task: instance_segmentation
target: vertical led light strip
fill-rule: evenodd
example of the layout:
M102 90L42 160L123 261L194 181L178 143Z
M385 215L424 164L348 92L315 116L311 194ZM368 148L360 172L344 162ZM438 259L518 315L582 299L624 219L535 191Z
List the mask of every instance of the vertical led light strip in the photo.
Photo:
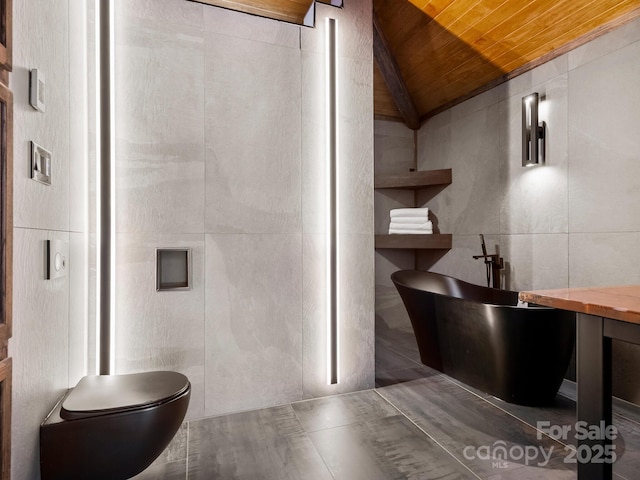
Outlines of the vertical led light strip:
M115 191L114 172L115 168L114 115L114 33L113 6L111 0L98 0L96 4L97 58L98 69L97 80L96 136L97 178L97 302L96 354L98 375L107 375L114 372L115 330L115 207Z
M95 195L96 209L95 213L96 229L96 284L95 307L95 373L100 375L101 341L101 294L100 296L102 282L101 253L101 179L101 136L102 132L101 125L101 92L101 70L100 66L101 50L101 24L100 20L101 16L100 0L95 0L94 5L95 21L94 25L95 69L95 159L96 190Z
M338 244L339 237L338 178L338 100L337 77L337 24L335 19L326 18L325 33L326 40L325 53L326 63L325 67L326 75L326 122L327 200L327 306L327 378L328 384L337 384L339 376L339 318L338 311L339 301L338 269L339 251Z
M110 304L109 315L110 338L109 347L109 373L115 374L115 348L116 310L115 306L116 292L116 190L116 178L115 174L116 160L115 155L116 151L115 144L115 54L115 23L114 16L115 4L113 0L109 0L109 108L110 126L109 131L110 153L109 157L110 175L110 293L109 300Z
M82 125L84 129L80 140L82 153L85 159L90 159L89 148L89 68L89 39L88 18L89 12L87 6L87 2L79 3L82 19L81 26L82 42L80 46L81 51L83 79L81 85L81 96L84 103L82 111ZM89 208L89 179L90 165L86 164L83 179L82 197L84 201L82 207L82 215L84 227L83 238L83 270L82 274L83 288L83 306L82 311L87 321L91 318L89 297L90 293L89 284L89 260L90 230L89 225L90 221ZM83 336L83 356L82 375L89 375L89 324L85 322Z

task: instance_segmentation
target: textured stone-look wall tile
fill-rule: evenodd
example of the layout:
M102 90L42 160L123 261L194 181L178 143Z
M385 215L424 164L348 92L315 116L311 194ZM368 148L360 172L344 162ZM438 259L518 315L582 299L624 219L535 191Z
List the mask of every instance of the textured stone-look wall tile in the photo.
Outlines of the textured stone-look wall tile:
M517 291L537 289L567 288L568 284L568 255L569 249L568 238L567 234L524 234L522 235L505 235L500 237L501 254L505 262L505 269L503 273L504 283L504 288Z
M452 249L444 255L440 252L421 252L417 256L417 265L419 270L427 270L451 276L472 283L487 286L485 265L483 261L473 259L473 255L482 255L480 235L454 235ZM501 248L501 237L497 235L484 235L487 251L490 254Z
M341 260L339 266L339 283L341 291L339 295L340 321L339 367L340 371L340 380L345 386L343 391L353 391L374 388L375 300L374 241L372 234L345 234L340 236Z
M612 232L610 233L570 233L569 238L569 287L609 286L618 285L640 284L640 251L638 247L640 243L640 232L624 232L618 233Z
M14 3L13 43L14 47L11 87L14 99L14 225L19 227L61 230L69 230L69 15L67 1L53 2L38 0ZM52 185L46 186L30 179L30 141L34 141L52 153ZM38 112L29 105L29 70L37 67L46 77L46 113Z
M374 166L376 174L386 174L405 173L409 172L411 168L416 168L414 156L414 131L409 129L404 123L381 120L376 120L374 126Z
M637 133L637 127L640 122L640 92L637 87L640 80L640 65L637 60L640 53L640 42L636 42L569 72L569 206L571 214L569 226L571 232L611 232L640 231L640 211L638 207L640 196L640 139Z
M429 120L421 130L418 143L418 170L427 170L446 168L452 168L453 183L431 198L422 199L422 194L418 196L418 206L428 206L441 233L467 234L480 233L497 233L499 228L500 194L499 142L497 136L501 121L499 104L494 103L483 109L469 108L465 115L453 115L453 111L445 112Z
M456 234L497 233L499 229L500 196L499 181L499 146L496 140L496 125L500 125L500 110L497 104L473 113L451 123L451 153L454 181L447 189L451 196L451 205L447 207L451 210L451 232Z
M94 19L94 12L88 2L69 2L69 43L74 47L69 49L69 146L69 220L70 238L68 263L69 289L69 385L73 386L90 371L88 362L89 346L88 338L89 334L89 326L94 324L95 304L89 300L90 284L95 281L95 268L90 267L90 237L88 232L95 227L94 213L90 209L90 196L95 197L95 188L91 188L90 175L95 172L95 150L91 151L89 133L89 114L92 95L95 90L95 70L90 67L95 50L90 50L95 44L88 42L95 33L89 19Z
M616 51L640 40L640 19L635 19L612 32L606 35L601 36L594 40L573 50L568 53L568 68L573 69L577 68L589 62L600 58Z
M302 350L303 372L303 398L311 398L330 394L336 391L338 387L328 385L327 360L327 316L328 288L326 264L326 234L305 234L302 238L302 320L303 342Z
M373 130L373 105L371 101L371 93L373 89L373 80L370 60L366 61L343 58L339 60L339 78L338 82L339 94L339 130L338 137L339 145L338 160L340 216L340 229L342 233L361 234L372 234L374 229L373 220L374 212L373 187L374 183L373 146L374 139Z
M192 391L187 419L201 418L204 413L204 352L205 348L204 303L205 296L204 247L204 235L182 234L117 234L116 307L116 373L130 373L157 370L169 370L181 372L190 379ZM156 291L156 248L192 248L192 287L185 291Z
M409 249L380 249L376 251L375 260L375 281L376 287L383 286L395 288L391 278L391 274L398 270L405 269L415 269L415 252Z
M116 22L126 17L136 17L142 19L155 20L164 24L170 24L178 26L197 28L202 29L204 25L203 14L204 5L198 3L189 1L163 0L115 0L115 6Z
M206 402L205 415L213 415L291 402L302 397L302 325L300 316L302 311L302 247L300 234L206 234L206 266L205 325L206 355L205 360Z
M434 117L430 118L418 132L418 170L428 170L452 168L453 183L457 183L456 178L458 168L454 168L454 161L452 155L452 110L447 110ZM447 186L436 194L430 189L424 192L416 192L416 207L428 207L430 211L430 219L438 232L443 233L453 233L452 213L453 193L451 186Z
M309 398L372 388L374 369L374 324L373 241L371 235L344 235L340 237L339 286L339 384L327 385L327 327L326 237L321 234L303 235L303 308L303 376L304 398ZM363 254L370 251L371 255Z
M69 255L67 261L68 268L69 296L69 385L74 386L84 376L88 373L88 353L89 349L88 336L89 323L94 314L90 309L89 294L90 283L89 252L89 240L84 233L73 232L69 233Z
M201 30L128 16L121 12L116 23L116 147L117 231L123 232L200 233L204 232L204 122L204 40Z
M89 105L90 101L89 92L89 81L95 84L94 70L89 70L89 62L95 50L89 53L88 37L95 32L89 28L87 2L69 2L69 42L75 47L69 49L69 146L69 230L79 232L88 231L89 227L88 201L87 197L89 193L89 170L95 163L95 156L89 154L89 138L88 134L89 120Z
M300 55L299 50L216 34L208 33L206 39L206 117L205 121L206 141L206 231L210 233L301 233L300 155L301 141L300 109L301 102Z
M568 55L564 54L554 59L540 65L532 70L531 73L532 91L536 91L539 86L557 78L566 76L568 69Z
M327 181L327 171L326 150L327 140L325 134L326 124L324 58L321 52L313 52L301 51L302 103L301 107L302 119L302 149L301 153L302 173L301 187L302 197L302 226L304 234L321 233L326 233ZM320 30L315 33L320 34Z
M51 280L45 280L44 260L46 240L69 241L69 233L30 229L14 228L13 336L10 341L9 356L13 357L12 412L12 478L34 480L39 479L39 425L68 388L69 374L68 370L69 340L69 276Z
M410 320L403 302L395 287L376 285L375 296L376 324L379 329L381 327L379 322L383 322L386 328L402 329L409 330L412 328Z
M245 14L222 8L210 6L204 6L204 28L208 32L270 44L299 49L300 43L300 31L301 27L288 23Z
M427 170L445 168L450 168L452 163L451 150L452 145L451 140L451 132L452 114L451 110L447 110L431 118L426 121L418 132L418 170Z
M88 283L87 287L88 297L87 301L88 305L88 313L85 320L87 324L87 342L88 346L87 363L87 374L92 374L98 371L98 365L97 352L95 347L96 343L96 335L97 329L96 320L98 313L96 310L98 281L97 283L97 265L98 261L97 254L97 235L90 232L88 240L88 256L87 260L88 276ZM72 250L71 255L78 254ZM75 321L72 316L71 322Z
M414 269L416 265L416 256L414 251L408 250L381 249L376 251L375 256L375 306L376 322L382 321L390 328L410 328L410 321L398 292L391 279L391 274L399 270L408 269Z
M485 110L491 106L496 104L503 99L507 92L504 86L500 86L489 90L473 97L466 101L454 106L450 109L451 121L454 123L478 111Z

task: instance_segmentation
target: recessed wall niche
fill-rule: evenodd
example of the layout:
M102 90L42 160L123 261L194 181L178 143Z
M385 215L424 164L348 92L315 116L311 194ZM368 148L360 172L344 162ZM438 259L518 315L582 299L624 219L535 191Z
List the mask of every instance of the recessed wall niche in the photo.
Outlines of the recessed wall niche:
M156 251L156 291L163 291L188 290L191 288L191 248L158 248Z

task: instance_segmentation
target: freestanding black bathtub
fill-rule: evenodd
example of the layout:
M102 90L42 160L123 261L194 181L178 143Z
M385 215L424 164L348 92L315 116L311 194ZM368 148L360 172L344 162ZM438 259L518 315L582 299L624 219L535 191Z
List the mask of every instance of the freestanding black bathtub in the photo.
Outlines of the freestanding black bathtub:
M517 308L517 292L496 289L475 285L441 274L412 270L394 272L391 277L402 298L412 323L421 357L423 363L465 383L508 402L524 405L539 406L552 404L568 367L575 341L575 315L570 312L543 307Z

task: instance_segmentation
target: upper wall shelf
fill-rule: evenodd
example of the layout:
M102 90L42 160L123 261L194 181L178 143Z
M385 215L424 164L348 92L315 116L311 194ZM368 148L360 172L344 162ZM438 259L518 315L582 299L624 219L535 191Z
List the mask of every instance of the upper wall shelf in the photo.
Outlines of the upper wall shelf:
M375 248L380 249L417 249L448 250L452 248L452 234L425 234L385 235L377 234L375 237Z
M438 169L440 170L417 171L400 174L395 174L375 175L374 189L401 189L414 190L431 186L435 186L448 185L452 183L452 169Z

